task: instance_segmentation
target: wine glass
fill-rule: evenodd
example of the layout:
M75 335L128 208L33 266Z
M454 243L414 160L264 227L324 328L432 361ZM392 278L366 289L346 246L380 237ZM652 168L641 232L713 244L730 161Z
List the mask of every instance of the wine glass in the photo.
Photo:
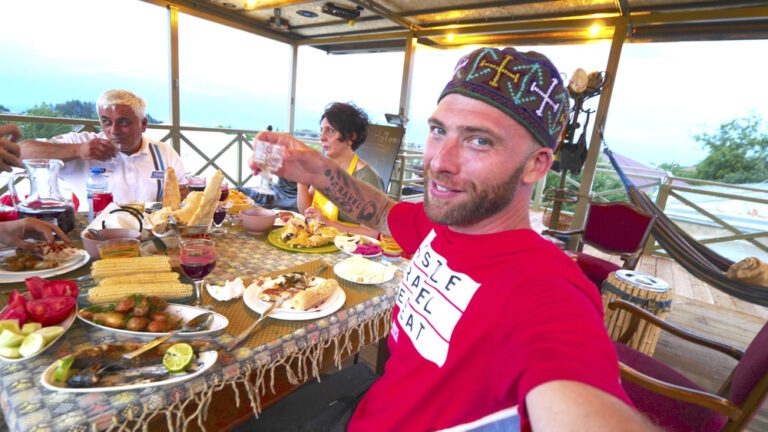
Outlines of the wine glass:
M214 241L205 239L191 239L182 241L180 252L180 265L183 273L194 281L195 293L196 297L195 306L202 306L204 279L215 268L216 262L216 250Z
M228 182L224 179L221 184L221 192L220 196L219 201L222 202L226 201L229 195L229 191Z
M265 142L256 140L253 147L254 151L254 160L261 171L259 172L260 184L253 191L266 195L274 195L272 184L271 173L281 167L283 160L282 147Z
M229 203L223 202L219 202L213 216L214 227L211 233L222 234L227 233L227 230L222 227L227 215L227 210L229 206Z

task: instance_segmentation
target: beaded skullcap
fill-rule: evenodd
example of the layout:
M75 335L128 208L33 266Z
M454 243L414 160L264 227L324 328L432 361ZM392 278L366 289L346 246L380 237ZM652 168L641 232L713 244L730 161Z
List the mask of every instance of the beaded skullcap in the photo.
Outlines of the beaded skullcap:
M547 57L537 52L519 52L512 47L502 49L494 48L480 48L463 57L456 65L453 76L441 93L438 102L447 95L455 93L482 101L506 113L523 126L543 145L554 149L559 141L567 120L569 109L568 96L559 72Z

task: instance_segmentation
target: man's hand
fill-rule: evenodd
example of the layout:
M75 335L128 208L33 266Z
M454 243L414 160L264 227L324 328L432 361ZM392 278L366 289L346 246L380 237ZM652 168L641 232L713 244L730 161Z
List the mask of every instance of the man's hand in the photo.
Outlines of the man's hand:
M81 160L94 160L107 161L116 156L119 151L118 147L114 143L109 140L100 138L94 138L86 143L80 144L78 154Z
M21 167L20 148L16 142L21 135L19 128L13 124L6 124L4 125L0 125L0 171L11 171L13 167Z
M0 138L9 138L11 142L16 142L21 136L21 132L19 128L14 124L5 124L0 126Z
M299 183L311 184L322 176L322 172L325 166L326 159L318 152L297 139L287 134L263 131L256 134L255 141L262 141L282 147L283 153L283 162L281 167L278 171L274 173L291 181L295 181ZM258 175L261 170L258 166L252 153L248 163L254 175Z
M57 226L35 218L24 218L17 220L4 222L0 223L0 243L19 247L30 246L33 244L23 240L34 232L41 234L47 243L55 243L54 235L66 243L69 243L69 239L63 231Z

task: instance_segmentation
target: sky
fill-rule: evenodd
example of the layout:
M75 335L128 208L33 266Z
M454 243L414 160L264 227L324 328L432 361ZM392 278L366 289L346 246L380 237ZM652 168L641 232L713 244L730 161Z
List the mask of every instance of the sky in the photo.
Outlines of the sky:
M111 88L128 88L146 99L150 115L163 121L170 120L167 10L138 0L3 0L0 4L0 15L5 18L0 29L0 104L17 113L42 102L59 103L72 99L95 101L100 93ZM761 84L768 41L625 44L605 130L607 143L615 150L649 166L669 161L691 166L706 157L706 153L692 137L695 133L714 132L719 124L754 113L768 120L768 90ZM270 125L281 131L288 128L290 48L284 44L182 14L179 21L181 116L184 125L262 129ZM404 53L329 55L307 46L299 49L295 128L317 130L320 116L325 105L333 101L354 102L366 110L374 123L385 124L384 113L397 113ZM426 120L435 108L437 97L458 59L472 48L437 50L420 46L416 52L406 142L422 143L427 133ZM566 78L578 66L588 71L605 69L610 44L605 40L590 44L532 48L549 56Z

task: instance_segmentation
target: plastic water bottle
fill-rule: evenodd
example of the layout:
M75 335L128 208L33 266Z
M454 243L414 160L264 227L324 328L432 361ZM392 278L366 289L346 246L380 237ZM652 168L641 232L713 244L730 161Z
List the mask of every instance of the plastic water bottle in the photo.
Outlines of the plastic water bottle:
M109 186L108 175L105 168L92 168L89 176L86 182L87 196L89 208L88 218L89 224L111 201L111 194L109 190Z

